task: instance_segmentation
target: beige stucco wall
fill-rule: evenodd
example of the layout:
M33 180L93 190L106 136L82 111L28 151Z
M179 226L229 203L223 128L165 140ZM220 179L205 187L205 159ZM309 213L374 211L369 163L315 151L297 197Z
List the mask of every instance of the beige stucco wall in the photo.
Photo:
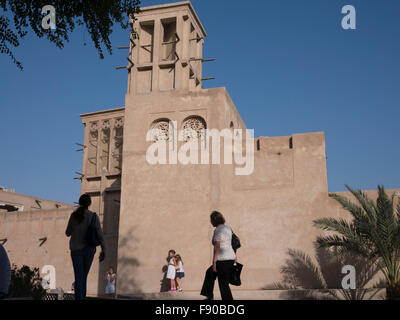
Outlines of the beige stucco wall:
M9 205L16 206L19 211L47 210L58 208L66 208L71 207L71 205L61 202L54 201L31 196L9 191L0 190L0 205ZM3 211L0 207L0 212Z
M124 159L120 221L118 267L119 276L118 293L125 294L139 291L156 292L160 290L160 281L163 276L162 270L168 250L172 248L182 255L185 263L185 289L190 290L200 290L205 270L211 264L212 250L210 242L212 231L209 221L209 215L212 210L219 210L225 215L227 222L241 238L243 246L238 253L240 261L244 263L243 284L240 289L259 289L280 279L280 268L284 264L289 248L301 250L314 257L314 241L321 231L314 227L312 221L317 218L329 216L349 217L336 202L328 197L328 188L326 166L325 141L323 133L294 134L289 137L256 138L255 171L251 176L235 176L233 165L150 165L146 162L145 153L149 144L144 137L154 120L164 118L177 121L178 128L187 116L198 115L206 120L208 129L214 128L221 129L228 128L232 120L236 127L246 128L224 88L215 88L193 93L178 91L126 97L124 148Z
M73 281L73 273L71 260L69 256L68 240L65 235L65 231L71 209L52 210L0 213L0 237L8 239L4 246L9 256L10 262L18 266L27 265L31 267L37 267L41 269L46 265L53 265L56 269L56 286L69 289ZM38 239L47 237L47 241L40 246L41 241Z
M145 153L150 143L145 141L146 132L154 121L161 118L176 121L179 127L188 116L196 115L204 118L208 128L229 128L232 121L235 128L246 128L224 87L194 92L174 91L132 96L127 95L126 108L87 115L83 121L99 120L125 116L123 165L122 180L117 176L101 173L97 176L90 176L87 184L83 178L82 191L98 195L101 202L95 205L102 220L106 240L107 256L105 261L99 265L97 252L89 277L87 292L91 295L104 293L104 274L109 265L117 266L118 278L117 287L120 294L160 291L160 281L163 277L162 270L168 250L174 248L184 258L186 275L184 285L186 290L200 290L205 270L211 262L212 248L210 243L212 228L208 221L211 210L219 210L225 215L227 222L241 238L242 246L238 253L239 259L245 266L243 273L243 286L235 289L259 289L280 279L280 269L287 257L287 249L292 248L304 251L314 257L313 242L320 231L312 226L312 220L326 216L350 218L349 214L343 211L337 202L328 197L324 133L295 134L285 137L255 138L255 172L249 176L234 176L234 165L150 165L146 162ZM24 264L41 268L45 265L56 266L57 286L68 291L73 280L73 272L65 229L73 207L66 208L4 213L0 213L0 239L8 238L5 247L13 263L20 265ZM369 196L376 198L376 191L366 191ZM39 239L47 236L47 240L41 247ZM121 210L119 205L120 189L122 189ZM92 183L96 180L101 181L97 186ZM48 201L51 207L57 202ZM390 195L397 190L387 190Z
M216 204L213 195L215 173L210 166L204 165L194 167L179 165L152 166L147 163L145 157L148 144L145 140L146 134L154 120L161 118L176 120L179 124L186 118L194 114L202 116L210 126L216 125L221 118L216 106L225 100L225 91L215 89L199 93L177 92L163 92L126 98L122 183L118 264L119 280L118 285L120 293L124 292L147 291L152 292L160 290L160 281L163 276L162 270L168 250L174 248L182 255L185 262L185 270L188 275L186 283L198 283L202 275L194 271L198 268L205 268L209 257L208 238L211 233L211 228L207 222L207 215L201 213L208 213ZM200 238L198 234L205 235Z
M250 176L234 176L233 165L150 165L146 162L145 155L148 144L145 140L145 136L153 121L159 118L175 119L179 126L186 117L197 114L206 120L208 128L225 129L233 121L237 127L246 128L224 88L215 88L193 93L176 91L135 96L126 98L121 210L120 217L118 269L120 281L118 287L118 293L131 293L135 291L155 292L160 290L160 281L163 275L162 270L168 250L173 248L182 255L185 262L185 289L197 290L201 287L204 271L211 262L212 249L210 243L212 228L208 221L211 210L220 210L226 217L228 222L242 239L243 245L239 253L240 260L246 265L241 289L258 289L277 279L287 248L298 247L311 250L313 237L317 234L311 223L314 218L325 212L328 199L326 171L325 142L323 133L298 134L291 137L271 138L261 138L255 157L255 172Z
M327 194L325 143L323 133L296 134L291 137L292 143L291 149L288 138L263 138L259 149L256 153L255 171L253 175L243 177L226 174L223 179L221 203L219 208L225 215L228 221L241 238L244 246L239 250L239 259L247 266L243 275L243 289L259 289L279 279L279 270L286 257L287 248L300 248L307 252L312 251L312 240L318 232L312 226L312 220L326 208Z
M117 268L117 293L124 294L143 292L159 292L168 250L173 248L183 257L186 276L184 280L184 290L200 290L206 268L211 264L212 254L211 238L213 230L208 220L211 210L219 210L225 215L227 222L241 239L242 247L238 252L239 261L244 264L241 289L259 289L280 280L280 268L284 264L289 248L301 250L314 257L313 243L320 231L311 225L314 219L326 216L349 218L335 200L328 198L328 185L326 167L325 140L323 132L295 134L285 137L255 137L255 170L251 176L235 176L235 165L150 165L146 160L146 151L151 143L146 141L146 134L156 119L168 119L176 122L180 130L184 120L193 115L204 118L208 129L225 129L246 127L225 88L201 89L201 81L195 88L191 83L189 71L190 58L201 59L204 39L196 40L195 53L192 58L189 36L205 36L205 32L191 5L186 2L144 9L137 23L155 21L154 46L152 63L143 66L138 58L138 46L130 48L130 57L140 62L130 69L125 107L81 115L84 126L82 180L81 192L90 194L94 200L91 209L99 213L104 229L107 251L106 260L99 264L97 252L89 277L88 294L102 294L104 290L104 272L111 265ZM55 265L57 274L57 286L68 291L74 278L65 230L68 218L73 209L54 209L55 202L48 202L47 210L5 213L0 213L0 239L7 238L5 246L12 262L40 268L47 264ZM101 125L109 121L112 129L118 123L123 125L123 157L122 174L111 160L103 171L100 142L97 152L90 145L90 125L96 121L101 135ZM174 84L167 85L159 67L166 63L160 60L161 22L176 17L177 31L181 36L176 49L181 61L173 64ZM201 80L201 60L191 61L197 77ZM151 77L140 76L141 72L152 69ZM108 153L111 158L118 148L113 144ZM149 93L139 94L139 88L152 88ZM189 35L189 22L194 24L195 30ZM43 245L39 247L39 238L49 238ZM90 166L88 159L93 156L98 160ZM376 196L376 192L368 191L371 196ZM159 91L168 87L175 90Z
M74 280L74 276L69 247L69 238L66 237L65 232L69 217L73 210L69 208L67 209L58 209L35 211L0 213L0 239L8 239L4 245L11 263L18 266L27 265L32 268L37 267L42 271L43 266L50 265L55 267L56 275L56 287L61 288L65 291L69 291ZM87 290L89 295L98 295L99 272L98 251L94 259L93 264L88 279L88 286ZM106 242L110 251L111 256L114 254L111 246L109 245L110 239L106 238ZM41 242L39 239L46 237L48 238L40 247ZM103 282L104 274L100 278L100 286L103 287Z

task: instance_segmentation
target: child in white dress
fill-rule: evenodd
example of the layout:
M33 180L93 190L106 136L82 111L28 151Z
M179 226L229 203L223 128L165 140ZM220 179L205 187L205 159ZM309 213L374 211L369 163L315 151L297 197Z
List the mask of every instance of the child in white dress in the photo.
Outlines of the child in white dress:
M106 279L107 283L105 291L106 296L113 297L115 293L115 289L116 275L112 266L111 268L110 266L109 270L106 275Z
M178 253L175 257L177 265L176 272L176 278L177 288L179 292L183 291L182 286L182 280L184 277L183 261L180 255Z
M177 266L175 258L175 250L170 250L168 254L168 259L167 257L168 262L168 266L166 278L170 280L170 287L169 291L176 291L175 276L176 278L176 268Z

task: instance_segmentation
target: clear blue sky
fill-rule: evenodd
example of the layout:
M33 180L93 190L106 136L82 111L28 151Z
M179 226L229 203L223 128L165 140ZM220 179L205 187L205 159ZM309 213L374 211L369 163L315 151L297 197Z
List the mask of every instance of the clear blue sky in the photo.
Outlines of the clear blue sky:
M394 0L274 0L218 0L192 0L193 4L208 33L204 49L204 57L218 60L205 65L204 76L218 78L206 84L211 87L226 86L247 127L255 129L256 136L277 136L316 131L324 131L326 135L327 161L329 191L343 190L345 184L364 189L374 189L379 183L388 188L400 187L400 129L400 0ZM123 106L127 79L127 71L116 71L114 67L126 63L125 52L115 49L113 55L100 60L87 35L81 29L74 32L70 42L61 50L44 40L39 40L32 35L25 38L15 54L23 63L25 70L20 72L5 55L0 55L0 138L0 184L24 194L72 203L79 196L80 182L73 179L75 171L81 171L82 154L75 151L74 143L83 141L83 128L78 114L99 110ZM355 6L357 14L357 30L342 30L341 25L341 8L348 3ZM117 27L112 37L114 47L128 44L128 32ZM142 0L142 6L171 2L160 0Z

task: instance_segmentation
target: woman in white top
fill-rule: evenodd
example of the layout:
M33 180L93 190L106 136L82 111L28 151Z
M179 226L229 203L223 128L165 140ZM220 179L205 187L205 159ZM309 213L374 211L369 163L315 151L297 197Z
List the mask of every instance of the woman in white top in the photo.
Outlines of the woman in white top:
M233 267L236 260L236 255L232 247L232 231L230 227L225 224L225 220L221 212L213 211L210 216L211 223L215 228L213 235L212 242L214 247L213 264L207 271L201 292L201 294L211 300L213 299L213 292L215 280L217 277L221 294L222 300L233 300L232 294L229 285L229 281L233 271Z
M107 283L106 285L105 292L106 296L113 297L114 297L115 293L115 289L116 275L112 266L110 266L109 270L106 275L106 279Z

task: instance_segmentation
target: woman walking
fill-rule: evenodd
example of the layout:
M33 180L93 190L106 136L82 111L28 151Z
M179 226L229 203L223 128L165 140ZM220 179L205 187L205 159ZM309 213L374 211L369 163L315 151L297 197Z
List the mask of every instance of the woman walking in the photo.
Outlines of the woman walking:
M213 260L213 265L207 270L202 289L200 294L211 300L214 298L213 293L215 280L217 277L222 300L233 300L232 294L229 285L229 281L233 272L234 264L236 260L236 255L232 247L232 231L230 227L225 224L225 220L221 212L213 211L210 216L211 223L215 229L213 234L212 243L214 247Z
M74 284L75 300L81 300L85 299L86 295L87 277L96 251L96 247L90 246L86 240L89 227L93 222L96 227L97 234L102 250L99 259L100 261L104 261L105 255L104 236L100 225L100 221L97 215L88 209L91 204L91 197L87 194L83 194L79 200L79 208L71 214L66 231L66 236L70 238L70 248L75 280Z

